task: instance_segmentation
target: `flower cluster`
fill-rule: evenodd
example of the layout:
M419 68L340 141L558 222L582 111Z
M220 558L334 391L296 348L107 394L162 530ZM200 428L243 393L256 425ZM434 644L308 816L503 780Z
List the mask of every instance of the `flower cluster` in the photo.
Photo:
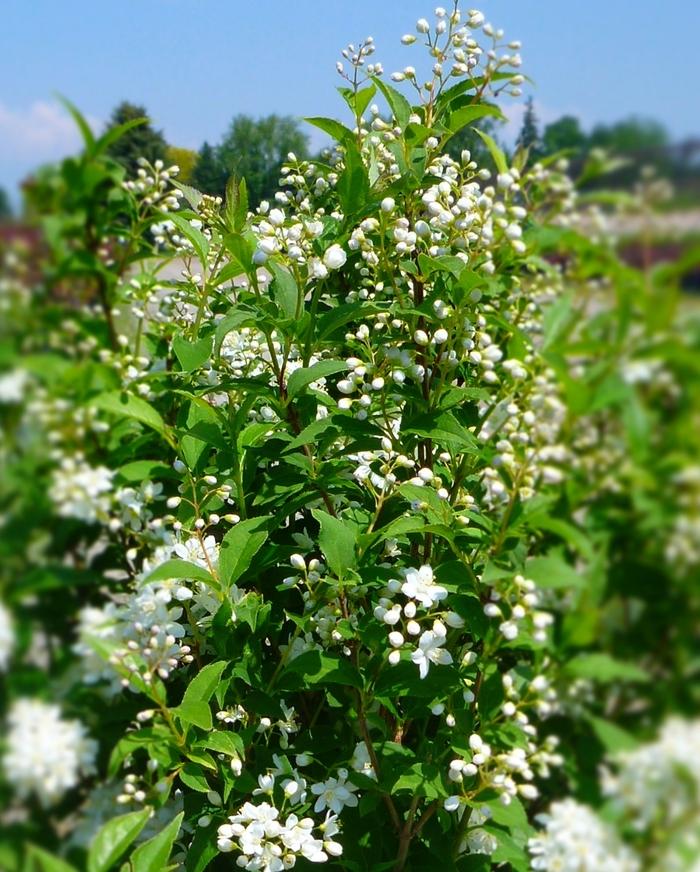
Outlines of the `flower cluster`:
M26 797L33 794L43 807L52 805L61 799L65 793L78 785L81 778L93 772L98 743L89 737L85 726L77 720L64 720L57 705L47 704L35 699L19 699L13 703L8 715L8 728L5 751L2 757L2 766L6 777L13 785L19 797Z
M531 865L532 869L548 872L609 872L637 872L642 868L639 859L620 840L615 831L587 807L570 799L552 803L548 812L536 816L543 830L529 840L529 849L532 856Z
M310 118L335 144L316 159L287 155L276 195L252 203L243 180L231 179L224 199L175 182L176 168L144 161L129 180L93 136L80 159L46 171L46 262L33 286L0 300L11 333L0 379L0 496L0 669L7 675L9 716L0 794L39 799L37 832L69 868L84 868L90 848L112 838L110 821L118 812L127 833L115 863L140 869L146 855L167 867L278 870L324 862L340 869L472 866L621 872L677 865L673 837L698 811L697 723L669 720L656 741L622 753L604 753L623 728L652 730L662 711L688 707L694 662L685 649L700 606L692 582L698 565L696 443L697 398L687 384L699 336L653 327L657 286L621 264L580 217L575 185L558 159L532 163L526 148L507 153L477 125L501 117L495 98L520 94L520 51L480 11L454 5L418 22L402 43L427 49L428 74L410 64L386 77L372 38L346 46L338 66L348 121ZM601 815L559 794L555 766L581 792L604 760ZM11 834L11 872L37 859ZM94 742L81 722L60 716L66 707L84 706ZM38 320L23 328L17 318L34 299ZM659 500L672 490L672 512Z
M294 813L288 815L283 823L279 820L280 813L278 809L266 802L255 804L246 802L238 812L228 818L230 822L219 827L217 845L220 852L240 851L236 864L244 869L275 872L294 867L299 857L315 863L327 862L330 858L342 855L342 846L334 838L339 832L335 814L329 813L321 824L308 817L300 818Z

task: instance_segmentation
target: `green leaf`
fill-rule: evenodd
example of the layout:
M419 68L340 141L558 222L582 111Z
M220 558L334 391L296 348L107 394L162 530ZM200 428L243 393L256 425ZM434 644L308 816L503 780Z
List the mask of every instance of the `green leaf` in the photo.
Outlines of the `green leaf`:
M295 370L291 375L287 383L287 394L289 399L292 399L306 387L310 383L326 376L347 370L347 363L344 361L332 360L322 360L312 366Z
M179 334L173 338L173 349L184 372L191 372L201 367L209 358L212 352L212 340L211 336L202 338L191 343Z
M462 107L451 113L448 120L447 125L449 129L449 134L442 139L441 144L443 146L455 135L474 122L485 117L494 117L503 118L503 114L497 107L484 104L475 104Z
M357 537L357 530L346 521L332 516L326 512L315 508L311 513L320 525L319 544L328 565L335 575L341 580L345 578L347 570L355 567L356 561L355 549Z
M70 114L78 127L81 133L86 149L89 153L93 152L95 145L95 137L87 121L77 108L67 99L61 95L57 95L59 100Z
M291 319L297 317L297 310L300 303L300 293L295 279L291 272L272 261L268 261L266 267L273 276L270 287L273 298L286 317Z
M185 858L185 866L186 872L203 872L214 858L219 855L216 845L216 841L208 828L200 827L196 827L194 837L188 848Z
M615 753L633 750L639 746L638 740L631 734L617 725L600 718L590 716L589 720L593 729L601 743L609 753Z
M492 157L499 173L507 173L508 169L508 165L504 153L491 136L475 127L475 131L483 141Z
M150 817L150 808L119 816L110 820L98 831L89 848L87 862L87 872L107 872L122 856L138 836Z
M201 231L191 225L189 220L182 215L174 212L167 212L167 219L175 225L181 235L185 237L191 244L201 263L206 265L207 258L209 250L209 243L207 239Z
M293 676L302 676L305 687L321 686L334 684L349 686L362 689L363 684L361 675L348 659L314 650L305 652L293 659L285 669L284 676L280 683L281 687L293 685L288 679Z
M526 831L531 829L528 820L527 815L520 800L516 797L508 806L504 806L499 802L488 805L494 822L512 829L520 829Z
M64 861L51 855L35 845L28 845L26 855L26 861L23 872L77 872L74 866L70 865Z
M415 796L421 796L431 800L437 799L444 796L444 789L442 785L442 778L440 769L437 764L417 762L411 765L408 770L402 773L392 786L392 792L408 791Z
M369 86L358 91L355 96L355 111L358 115L362 115L369 105L377 90L375 84L371 83Z
M564 588L580 588L585 586L586 582L584 575L576 571L560 556L551 552L548 555L532 559L525 564L525 574L530 578L535 581L538 586L549 589Z
M163 872L167 865L175 840L178 836L184 815L182 811L169 823L165 829L138 847L131 856L130 861L132 872Z
M228 664L226 661L219 661L209 664L203 667L189 684L183 697L183 702L194 701L209 701L214 693L219 683L222 674Z
M198 700L183 700L182 703L177 707L171 710L173 714L179 718L184 723L193 725L205 730L211 730L213 726L212 716L210 707L207 702Z
M427 277L435 273L449 272L457 279L465 269L465 264L461 259L454 256L444 255L436 258L420 253L418 260L420 269L423 276Z
M178 559L173 559L167 561L159 566L146 578L145 582L150 582L174 579L185 579L201 581L211 586L216 586L216 581L208 571L202 567L184 560Z
M231 757L238 757L243 758L245 754L245 746L242 738L238 734L231 732L213 731L196 745Z
M412 110L409 102L400 92L377 77L373 81L384 96L395 118L400 126L404 129L408 124Z
M369 86L356 92L353 89L345 87L339 87L338 90L350 109L354 117L360 116L365 112L377 90L375 84L371 83Z
M369 196L370 186L367 170L357 145L353 142L347 142L344 147L344 160L345 166L337 182L336 189L343 211L347 215L351 215L359 211L365 204Z
M203 195L200 191L175 179L172 179L172 184L180 190L184 195L186 199L193 209L197 210L202 201Z
M193 763L187 763L179 773L179 777L184 784L199 793L208 793L210 786L204 774L199 766Z
M269 534L267 527L270 521L270 516L261 516L241 521L228 532L223 539L220 547L219 570L221 581L227 587L236 582L249 568L255 555L267 539Z
M168 432L168 427L159 413L148 403L139 397L118 391L113 391L96 396L90 404L97 409L132 418L150 427L160 434L165 436Z
M430 438L438 444L462 452L473 454L481 454L481 447L475 436L465 427L459 423L452 413L445 412L439 415L427 414L408 420L402 430L406 433L413 433L426 438Z
M229 179L226 188L225 216L229 229L234 232L238 232L244 228L247 217L249 205L248 193L245 178L238 180L236 176L232 175Z
M115 142L131 130L137 127L148 123L149 119L146 117L129 120L117 126L108 128L106 132L95 142L92 152L95 156L103 153Z
M175 475L171 466L160 461L152 460L136 460L119 467L117 471L121 479L130 482L140 482L151 479L171 478Z
M355 136L351 130L341 123L330 118L322 117L305 117L304 121L316 127L329 135L338 142L342 144L348 141L354 141Z
M309 443L316 442L319 436L327 431L333 430L337 433L339 430L338 423L327 417L313 421L298 434L285 448L285 452L290 451Z
M605 683L617 680L631 682L648 682L650 678L649 674L636 664L619 661L602 652L592 652L577 655L565 665L564 672L568 675L577 678L586 678Z

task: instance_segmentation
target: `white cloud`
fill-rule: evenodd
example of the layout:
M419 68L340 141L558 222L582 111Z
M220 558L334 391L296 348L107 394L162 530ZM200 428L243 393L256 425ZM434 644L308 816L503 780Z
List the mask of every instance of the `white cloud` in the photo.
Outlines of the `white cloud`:
M37 100L25 108L15 109L0 101L0 160L16 162L30 165L60 158L80 148L81 138L77 127L70 115L59 103L42 100ZM94 129L99 129L101 123L89 117L88 121Z

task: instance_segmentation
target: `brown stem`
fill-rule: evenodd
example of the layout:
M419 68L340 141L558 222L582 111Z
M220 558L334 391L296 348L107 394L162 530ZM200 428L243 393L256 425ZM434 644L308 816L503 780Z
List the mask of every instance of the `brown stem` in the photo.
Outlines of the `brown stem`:
M379 765L379 761L370 736L365 713L362 692L358 690L357 693L358 715L358 721L362 737L378 782L380 781ZM401 821L398 812L390 795L386 793L382 793L382 797L385 804L393 825L397 832L401 831Z

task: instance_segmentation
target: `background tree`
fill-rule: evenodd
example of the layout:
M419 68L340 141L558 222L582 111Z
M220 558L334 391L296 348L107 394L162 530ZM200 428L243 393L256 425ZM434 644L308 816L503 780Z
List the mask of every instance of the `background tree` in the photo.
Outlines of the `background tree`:
M204 142L198 154L196 162L192 172L191 181L192 185L202 192L213 195L223 196L227 180L225 172L218 156L216 147Z
M149 121L133 128L111 145L108 150L108 154L124 166L130 176L135 175L138 169L138 158L143 157L152 162L158 159L167 160L168 145L162 132L154 129ZM113 110L107 130L134 119L148 117L145 107L124 101Z
M529 149L531 159L540 155L542 151L542 144L540 136L537 117L534 108L533 98L529 97L526 103L522 126L516 142L516 148Z
M9 197L6 190L4 188L0 188L0 221L8 219L12 217L13 213Z
M665 149L669 144L669 135L663 125L655 120L632 117L614 123L610 125L599 124L594 127L590 137L590 147L602 147L616 153L629 154L646 152L650 154Z
M279 187L280 169L289 152L294 152L300 159L308 156L308 136L301 129L295 117L272 114L257 120L244 114L235 117L221 143L214 148L205 143L200 152L197 169L193 177L198 182L197 186L206 193L223 196L227 180L231 174L245 178L252 207L257 205L261 200L272 197Z
M627 159L627 164L615 172L606 176L604 180L608 186L619 187L629 187L638 181L640 168L651 165L660 176L673 178L678 174L670 144L670 137L664 126L655 120L632 117L609 125L599 124L594 127L589 138L588 148L602 148L614 156Z
M198 155L195 150L173 146L168 146L167 153L167 162L169 165L176 164L180 169L178 180L187 184L191 183L193 177L193 173L198 160Z
M588 137L581 127L579 119L571 115L565 115L546 126L543 136L543 149L546 154L552 154L562 150L570 150L577 154L581 153L587 145Z

